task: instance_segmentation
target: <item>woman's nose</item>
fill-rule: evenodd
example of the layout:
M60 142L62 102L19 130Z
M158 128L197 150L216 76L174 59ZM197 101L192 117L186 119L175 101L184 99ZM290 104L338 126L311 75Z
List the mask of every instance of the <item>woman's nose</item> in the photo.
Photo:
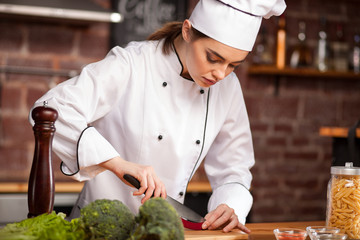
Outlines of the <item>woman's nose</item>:
M224 77L225 79L226 73L226 67L221 66L217 67L217 68L213 70L213 74L217 81L222 80Z

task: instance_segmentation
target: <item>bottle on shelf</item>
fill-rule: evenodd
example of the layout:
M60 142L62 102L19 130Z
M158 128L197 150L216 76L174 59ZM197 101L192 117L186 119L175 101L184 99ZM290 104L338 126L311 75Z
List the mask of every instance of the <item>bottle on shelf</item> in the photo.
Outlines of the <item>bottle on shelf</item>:
M320 20L320 30L318 36L319 37L315 54L315 66L318 70L323 72L331 69L331 51L329 46L327 33L326 30L326 19L327 18L323 17Z
M312 63L312 55L311 50L306 40L306 23L302 21L299 22L298 42L294 47L290 57L290 66L294 68L297 68L310 67Z
M351 70L355 73L359 74L360 72L360 33L357 31L354 36L354 41L352 49L350 56L350 64Z
M279 69L283 69L285 66L286 58L286 28L285 30L286 24L285 16L283 13L278 19L277 41L276 48L276 67Z
M273 64L273 57L271 45L268 36L267 31L265 27L261 27L259 35L257 39L257 42L254 49L254 53L252 57L252 61L254 64L263 65L268 65Z
M336 36L337 40L332 43L332 49L334 57L333 62L333 66L335 71L339 71L343 72L348 71L348 64L349 66L348 59L349 46L348 44L345 40L343 26L339 23L336 28Z

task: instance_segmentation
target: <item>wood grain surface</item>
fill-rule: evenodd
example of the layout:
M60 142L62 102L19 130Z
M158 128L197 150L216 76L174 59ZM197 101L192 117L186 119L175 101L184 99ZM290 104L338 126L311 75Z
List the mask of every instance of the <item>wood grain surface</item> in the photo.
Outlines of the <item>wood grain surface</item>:
M245 234L238 230L233 231L228 233L223 233L221 230L213 231L206 230L200 231L185 230L185 240L216 240L220 239L229 240L245 239L260 240L274 240L276 239L272 231L277 228L296 228L305 230L307 226L324 226L326 221L310 221L308 222L285 222L263 223L255 223L245 224L251 230L251 234Z

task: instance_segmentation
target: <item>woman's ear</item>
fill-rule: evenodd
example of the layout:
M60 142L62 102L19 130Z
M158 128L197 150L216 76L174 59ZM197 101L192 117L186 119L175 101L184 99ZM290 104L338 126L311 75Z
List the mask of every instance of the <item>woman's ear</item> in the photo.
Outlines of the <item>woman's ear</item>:
M191 26L192 28L191 22L187 19L183 22L182 29L182 36L185 42L190 42L191 40Z

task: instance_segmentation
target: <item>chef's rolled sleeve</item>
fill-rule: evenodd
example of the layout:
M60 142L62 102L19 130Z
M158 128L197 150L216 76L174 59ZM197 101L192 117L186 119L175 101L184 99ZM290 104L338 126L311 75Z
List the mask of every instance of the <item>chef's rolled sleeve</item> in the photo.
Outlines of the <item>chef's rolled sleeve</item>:
M249 213L253 203L253 198L249 190L242 185L238 183L230 183L221 186L213 190L213 193L209 200L208 207L209 211L211 211L221 204L227 204L229 207L234 209L235 213L238 217L239 221L243 224L245 224L247 215Z
M82 133L77 145L77 156L78 166L82 166L75 175L64 163L61 169L63 173L69 175L73 175L76 180L83 181L88 180L94 177L106 169L98 166L98 164L115 157L119 155L112 145L93 127L90 127L85 129Z

